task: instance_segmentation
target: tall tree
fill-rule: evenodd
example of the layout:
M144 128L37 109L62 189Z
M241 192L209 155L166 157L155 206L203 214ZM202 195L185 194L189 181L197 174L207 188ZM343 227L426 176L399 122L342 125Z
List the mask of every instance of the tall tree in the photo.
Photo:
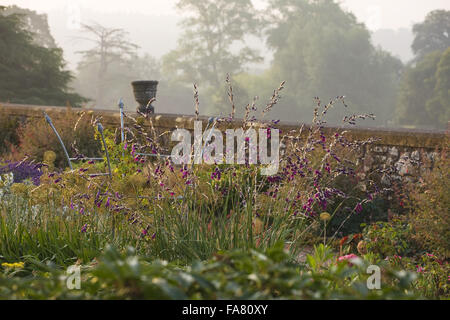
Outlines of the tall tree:
M304 121L312 116L313 97L318 96L325 101L341 95L346 95L350 111L376 114L378 125L387 125L390 118L392 107L395 103L396 86L402 67L401 61L382 51L373 47L370 40L370 33L363 24L358 23L354 15L341 9L337 2L330 0L309 1L305 0L271 0L268 12L268 45L275 51L272 65L273 76L281 80L286 80L285 102L282 106L281 117ZM337 123L342 117L342 110L329 111L328 120Z
M46 14L39 14L35 11L13 5L6 8L3 13L5 15L16 14L20 17L23 24L23 28L29 32L33 33L33 41L38 45L47 48L56 48L57 46L55 41L52 35L51 35L48 23L48 19Z
M88 36L80 38L91 42L95 45L91 49L78 52L84 56L78 67L82 69L88 67L92 67L97 70L96 89L96 93L94 99L98 107L106 107L105 92L108 86L107 80L110 66L114 63L125 64L135 58L138 46L128 40L128 33L122 29L116 28L108 28L96 23L88 25L83 23L82 28Z
M133 94L131 84L132 81L143 79L149 79L160 80L160 63L154 58L148 55L143 56L134 56L130 58L123 57L108 63L107 72L103 74L103 83L108 90L105 90L103 96L103 107L110 108L117 108L117 102L119 98L123 98L125 107L130 110L136 110L136 104ZM74 82L74 87L82 94L92 99L90 104L99 105L95 100L98 93L97 87L92 85L97 83L100 68L100 64L97 57L84 56L77 68L76 80Z
M37 45L33 38L33 34L26 30L23 20L23 16L16 14L5 14L6 7L0 7L0 101L8 101L18 103L22 103L56 105L65 105L68 103L75 106L82 103L86 100L77 94L70 92L69 83L72 78L72 74L65 69L65 63L63 59L62 50L58 48L48 48Z
M436 51L426 55L414 65L410 66L404 74L396 110L396 117L399 124L423 127L439 127L445 129L446 125L450 118L450 99L449 95L450 89L450 47L444 52Z
M257 34L260 24L254 8L250 0L206 0L202 1L192 0L181 0L176 4L179 10L191 15L182 21L181 25L184 30L178 41L178 47L165 56L163 62L163 71L175 75L182 81L191 84L195 82L214 88L210 91L210 101L215 100L211 96L222 97L217 94L217 89L222 90L227 73L232 74L241 72L249 62L257 62L262 60L257 51L246 45L246 37ZM217 104L223 105L223 101L219 97Z
M445 128L450 117L450 11L440 10L436 10L429 13L423 22L414 25L413 30L415 37L412 48L415 54L415 58L404 73L398 97L396 109L396 121L400 124L417 126Z
M413 27L413 32L415 36L412 46L413 51L416 56L416 60L419 60L429 53L436 51L443 51L450 47L450 11L441 10L430 11L422 23L415 24Z

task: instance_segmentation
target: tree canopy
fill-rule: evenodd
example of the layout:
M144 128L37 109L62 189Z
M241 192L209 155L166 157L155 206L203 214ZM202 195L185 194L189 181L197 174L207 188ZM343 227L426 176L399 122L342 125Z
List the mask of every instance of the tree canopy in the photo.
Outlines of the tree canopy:
M280 80L286 80L285 104L283 107L284 117L288 116L302 122L311 117L313 105L313 97L317 96L325 100L344 95L347 99L350 111L361 113L374 113L378 118L377 124L387 124L390 117L390 110L395 101L396 88L402 66L401 61L384 51L373 47L370 40L370 34L364 25L358 22L353 14L343 11L337 3L331 0L316 1L296 0L271 0L268 18L267 43L275 52L272 67L274 77ZM328 120L335 122L342 118L342 111L329 114Z
M5 14L6 7L0 7L0 56L2 57L0 61L0 100L18 103L57 105L65 105L69 103L75 107L86 100L79 95L71 92L69 85L73 75L65 69L65 64L61 49L57 48L49 48L38 45L33 37L35 35L26 30L23 20L23 16L17 13Z
M413 32L415 36L412 46L412 48L417 60L434 51L443 51L450 47L450 11L442 10L436 10L430 12L422 23L415 24L413 27Z
M249 47L246 42L246 37L258 34L260 25L260 21L250 0L207 0L203 1L189 0L181 0L176 4L179 10L190 14L190 16L184 19L181 24L183 31L176 49L168 53L163 59L163 71L175 77L180 81L188 84L197 83L208 89L201 92L206 95L209 105L208 111L214 113L223 110L228 98L225 92L225 80L228 74L236 74L245 70L247 63L263 61L257 51Z
M90 95L94 100L97 107L105 107L113 101L106 101L105 93L112 88L112 83L124 83L126 77L121 73L114 73L119 70L123 70L131 67L133 60L137 60L137 45L128 40L128 34L125 30L118 28L109 28L96 23L84 24L82 26L85 36L80 38L89 41L94 44L90 49L78 52L83 56L78 66L78 72L83 70L89 74L95 69L96 77L90 77L89 82L84 85L90 88ZM111 65L115 66L115 72L111 72Z
M426 127L438 127L445 129L450 118L450 11L441 10L437 10L429 13L423 22L414 25L413 29L415 37L412 47L415 57L404 73L398 97L396 112L396 119L398 124Z
M404 125L410 125L427 127L439 126L444 129L450 118L450 99L449 95L450 85L450 46L445 52L436 51L428 54L413 66L410 66L405 73L403 79L399 94L396 113L398 123Z

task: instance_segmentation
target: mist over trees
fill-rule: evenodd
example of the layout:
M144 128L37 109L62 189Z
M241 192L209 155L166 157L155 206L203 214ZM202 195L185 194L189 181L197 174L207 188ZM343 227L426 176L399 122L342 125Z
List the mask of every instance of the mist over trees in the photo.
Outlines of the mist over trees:
M122 89L121 84L129 80L126 71L134 67L134 71L139 70L136 63L137 57L136 51L138 46L127 39L127 32L121 29L115 28L108 28L95 23L91 24L83 24L82 29L85 36L81 38L94 44L90 49L79 52L83 57L78 66L78 84L78 88L84 93L95 101L97 107L104 108L108 105L111 105L111 101L106 101L105 92Z
M286 80L286 99L289 103L284 110L284 117L293 117L307 121L311 116L313 105L312 97L318 96L325 101L341 95L346 96L350 111L376 114L378 124L387 125L391 117L390 112L391 106L394 101L402 65L401 61L384 51L374 48L370 40L370 33L363 24L358 23L354 15L343 11L334 1L320 1L316 2L285 0L273 0L270 5L269 28L267 32L267 43L275 52L272 64L273 74L276 78ZM336 122L342 119L342 110L336 110L329 115L329 121Z
M224 115L229 113L226 78L230 75L238 117L242 116L246 105L258 96L257 105L263 105L282 81L287 81L280 100L270 117L297 122L309 122L312 116L316 95L325 101L344 95L349 108L330 110L327 120L331 124L339 124L344 113L374 113L377 119L364 124L375 126L405 126L445 128L450 113L449 96L450 80L449 51L450 11L438 10L429 13L424 21L415 25L413 29L414 40L411 47L414 57L405 64L399 58L375 45L371 34L367 27L333 0L310 1L304 0L268 0L268 7L257 11L250 0L178 0L177 7L184 17L180 24L181 30L177 47L158 59L138 50L138 46L130 40L127 30L93 23L85 23L80 41L93 44L89 49L80 52L81 59L77 66L75 78L64 68L64 60L49 31L46 16L26 9L8 7L9 13L23 13L27 18L21 20L22 31L29 34L30 30L37 30L33 36L28 36L32 44L51 51L54 57L48 56L52 65L62 73L58 75L45 74L50 83L62 86L62 92L69 93L69 82L80 95L90 99L86 106L98 108L116 108L118 99L124 98L126 109L135 111L136 105L130 83L135 80L159 80L155 108L158 113L193 113L193 84L198 83L201 113L207 115ZM36 93L28 94L27 100L16 98L24 96L19 85L9 90L9 97L16 96L15 101L34 101L47 104L56 104L56 99L40 99ZM7 54L15 58L14 45L10 47L1 46L0 50L9 50ZM261 71L261 63L268 56L274 57ZM263 44L270 52L255 49L254 43ZM11 76L22 80L23 72ZM254 66L260 69L257 73Z
M69 84L73 77L72 73L65 69L65 62L62 55L62 49L56 47L54 41L49 33L47 21L43 15L37 15L33 12L26 10L0 8L0 101L18 103L56 105L68 105L76 106L86 101L83 97L75 93L70 89ZM39 25L38 30L44 31L36 34L31 32L32 25Z
M407 125L419 127L439 127L445 129L450 118L450 11L440 10L429 12L424 22L414 25L413 30L415 37L412 47L415 54L413 61L408 65L404 73L398 97L396 112L396 123L403 125Z
M256 50L246 45L246 36L258 34L261 24L250 0L208 0L204 1L190 0L180 0L177 4L177 10L191 13L189 17L184 19L181 24L184 30L179 39L178 47L163 57L163 70L179 81L186 83L196 83L200 85L206 101L206 112L216 114L224 110L227 103L226 90L224 85L227 74L237 74L243 71L246 65L251 62L261 62L263 59Z

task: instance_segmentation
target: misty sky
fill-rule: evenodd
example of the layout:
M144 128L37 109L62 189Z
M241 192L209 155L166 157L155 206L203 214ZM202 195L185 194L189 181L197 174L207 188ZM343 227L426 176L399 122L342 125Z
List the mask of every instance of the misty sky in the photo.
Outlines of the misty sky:
M388 28L397 29L403 27L409 28L412 23L423 20L424 16L430 11L438 8L450 10L450 1L446 0L341 0L342 6L353 12L359 19L367 24L372 31L381 28ZM174 6L176 0L129 0L125 1L121 0L42 0L5 0L1 1L6 5L14 4L41 12L45 12L62 9L70 10L72 7L77 6L105 13L107 12L128 14L133 13L138 13L150 15L175 15L180 14L175 11ZM262 0L253 0L254 5L262 9L265 5L266 1Z

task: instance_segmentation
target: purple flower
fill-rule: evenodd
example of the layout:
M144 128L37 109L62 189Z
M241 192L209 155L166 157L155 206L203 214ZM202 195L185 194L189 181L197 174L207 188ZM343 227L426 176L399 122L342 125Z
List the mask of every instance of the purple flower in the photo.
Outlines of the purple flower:
M43 173L40 168L45 165L41 164L35 164L23 161L19 162L7 162L7 165L0 167L0 174L4 174L7 173L12 172L13 174L14 183L20 183L27 179L31 179L34 185L40 185L40 177Z
M353 209L357 212L355 213L359 213L361 212L363 208L361 204L362 203L358 203L355 207L355 209Z
M81 232L84 233L87 231L87 224L86 224L81 228Z

